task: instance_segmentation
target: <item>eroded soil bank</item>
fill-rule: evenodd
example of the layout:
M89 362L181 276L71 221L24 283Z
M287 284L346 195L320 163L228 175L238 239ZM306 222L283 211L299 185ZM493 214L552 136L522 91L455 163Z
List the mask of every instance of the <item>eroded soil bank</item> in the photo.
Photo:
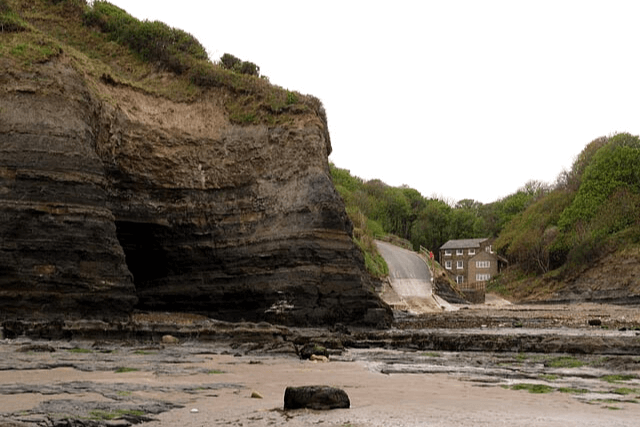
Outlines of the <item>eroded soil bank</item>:
M138 316L139 335L127 338L89 337L90 328L67 324L68 338L49 340L16 336L0 341L0 426L126 426L134 424L153 426L272 426L473 426L517 425L538 426L633 426L640 415L640 331L635 331L633 308L609 307L488 307L472 306L459 311L456 324L467 323L470 328L409 329L428 320L398 316L402 329L380 330L360 330L337 326L332 329L290 329L267 324L227 324L186 315ZM352 408L330 411L282 411L285 387L316 384L338 386L349 394ZM329 355L328 363L299 359L303 348L310 345ZM163 342L161 334L173 331L178 339L176 343ZM493 343L483 346L496 351L469 351L480 342ZM561 320L584 317L585 321L572 327ZM527 326L528 319L546 319L537 328ZM599 317L601 325L589 325L588 319ZM457 345L460 349L446 349L447 345ZM523 326L505 321L513 318ZM574 310L574 317L565 314Z

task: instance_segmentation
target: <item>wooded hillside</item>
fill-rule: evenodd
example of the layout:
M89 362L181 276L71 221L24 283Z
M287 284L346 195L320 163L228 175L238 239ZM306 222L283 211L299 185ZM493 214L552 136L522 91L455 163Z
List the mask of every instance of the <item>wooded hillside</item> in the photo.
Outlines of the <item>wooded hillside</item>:
M409 240L416 250L420 244L437 253L437 249L449 239L495 237L497 251L509 260L511 266L494 284L494 289L509 293L527 294L518 291L519 283L527 287L532 294L536 285L547 279L557 282L574 277L602 257L640 247L640 139L626 132L609 137L602 137L590 142L576 158L570 170L561 173L553 185L532 180L514 193L492 203L485 204L469 199L453 202L437 198L425 198L417 190L407 187L391 187L378 180L365 181L353 176L346 170L332 167L334 183L345 201L350 215L365 217L368 228L371 232L379 234L391 233Z

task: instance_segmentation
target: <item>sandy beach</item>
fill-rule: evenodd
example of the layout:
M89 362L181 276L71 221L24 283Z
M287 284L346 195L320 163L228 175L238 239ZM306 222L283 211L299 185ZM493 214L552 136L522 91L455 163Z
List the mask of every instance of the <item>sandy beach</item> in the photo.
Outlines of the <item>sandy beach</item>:
M276 359L267 361L260 365L246 365L227 359L229 372L226 376L246 386L246 390L223 392L217 397L198 397L186 402L186 408L159 415L159 422L149 423L150 426L174 425L193 426L215 425L246 426L280 425L295 426L321 425L332 426L556 426L637 426L640 407L623 410L608 409L605 405L591 405L578 402L570 396L557 393L549 394L531 394L525 391L506 390L499 387L488 387L454 379L446 375L385 375L371 372L362 364L351 362L318 363ZM350 395L352 408L330 411L297 410L285 413L281 411L283 391L287 385L305 385L310 384L327 384L341 387ZM249 397L252 390L258 391L265 399L253 399ZM198 413L188 412L192 407L198 409Z
M91 342L32 342L24 340L2 340L0 370L0 421L0 426L29 425L87 425L86 419L94 419L99 425L124 427L135 422L149 427L164 426L198 427L215 425L228 426L338 426L342 427L409 426L636 426L640 415L640 405L636 400L640 392L637 378L616 387L627 387L632 395L618 396L599 390L600 398L587 401L573 394L556 391L540 394L508 388L514 371L527 369L517 363L518 356L461 353L425 354L360 350L349 350L327 362L316 362L285 355L242 354L210 344L194 342L163 346L148 346L143 343L97 347ZM344 389L350 397L351 408L326 411L303 410L283 411L283 397L286 386L329 384ZM603 375L587 363L582 370L569 372L563 380L567 385ZM428 356L437 356L441 367L457 363L447 374L433 368ZM19 351L34 345L56 351ZM84 424L59 424L69 419L85 420ZM626 358L634 370L638 358ZM555 370L552 375L559 378L564 370ZM492 361L493 367L477 367ZM137 415L144 415L133 420L125 415ZM402 366L414 367L403 372ZM510 364L516 367L503 370ZM382 361L387 369L380 369ZM45 420L51 424L37 424Z

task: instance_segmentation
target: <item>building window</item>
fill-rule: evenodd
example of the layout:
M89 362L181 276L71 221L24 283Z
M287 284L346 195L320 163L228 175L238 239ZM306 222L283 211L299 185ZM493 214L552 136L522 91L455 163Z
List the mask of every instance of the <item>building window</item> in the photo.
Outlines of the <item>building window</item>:
M490 266L491 262L487 260L488 261L476 261L476 267L479 268L490 268Z
M450 256L452 255L452 251L450 250L445 250L444 253L445 256Z
M464 253L463 249L457 249L456 252L456 256L462 256Z
M490 280L491 276L490 274L476 274L476 280L477 282L481 282Z
M485 251L491 253L493 253L492 246L493 245L489 245L485 247Z
M457 275L456 278L456 284L463 284L464 282L464 276L462 275Z
M468 255L475 255L476 252L475 249L469 249L468 251Z
M462 261L457 261L456 266L457 269L463 269L464 267L464 262Z
M452 268L452 261L445 261L445 268L449 270L453 269Z

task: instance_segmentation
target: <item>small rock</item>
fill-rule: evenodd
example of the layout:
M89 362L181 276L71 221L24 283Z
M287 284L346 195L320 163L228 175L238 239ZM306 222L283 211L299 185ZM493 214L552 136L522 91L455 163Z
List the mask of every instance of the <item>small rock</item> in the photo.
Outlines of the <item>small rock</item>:
M309 358L310 361L321 362L329 362L329 358L325 356L321 355L312 354Z
M251 396L251 398L261 399L264 397L261 394L255 391L252 391Z
M390 318L389 314L386 309L380 308L369 308L364 317L363 322L374 327L382 328L386 326L390 323Z
M197 413L200 411L196 408L193 408L189 411L192 413Z
M347 335L351 335L351 332L348 327L340 323L336 323L333 327L330 328L331 331L341 333Z
M310 359L311 355L324 356L328 356L328 352L325 346L315 343L307 343L300 349L299 354L301 359Z
M171 335L164 335L162 338L162 342L166 344L177 344L179 341L179 339Z
M47 344L26 344L28 345L24 345L15 351L19 352L56 352L55 348L54 348Z
M338 388L327 386L319 386L286 387L284 397L284 410L305 408L319 410L325 410L350 407L350 401L348 396L344 390Z

